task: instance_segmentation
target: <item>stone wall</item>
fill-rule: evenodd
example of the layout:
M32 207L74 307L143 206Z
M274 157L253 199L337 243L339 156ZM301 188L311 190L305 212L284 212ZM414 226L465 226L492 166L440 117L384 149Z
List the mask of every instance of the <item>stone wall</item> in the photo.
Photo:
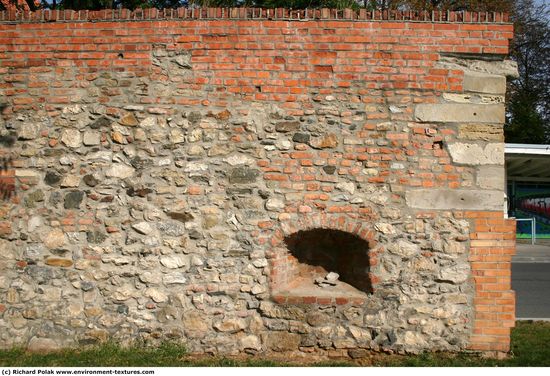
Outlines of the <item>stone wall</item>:
M112 339L121 342L179 340L195 353L283 353L361 357L371 350L406 352L445 350L509 351L509 330L514 324L514 295L510 288L510 259L514 249L514 222L503 218L504 164L503 137L505 76L515 74L514 66L504 60L513 29L500 14L436 13L428 22L425 14L394 15L327 11L300 13L213 9L202 11L76 12L0 14L0 70L2 160L3 198L0 210L0 347L25 346L36 350L92 344Z

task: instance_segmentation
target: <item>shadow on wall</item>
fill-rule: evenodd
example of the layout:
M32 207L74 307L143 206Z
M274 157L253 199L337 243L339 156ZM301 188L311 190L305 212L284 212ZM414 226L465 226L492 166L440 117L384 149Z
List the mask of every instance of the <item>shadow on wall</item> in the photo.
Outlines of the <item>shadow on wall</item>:
M6 201L12 198L15 193L14 179L12 175L13 161L13 157L5 152L5 148L11 148L15 143L17 137L13 134L4 134L7 132L3 129L0 129L0 153L0 200L4 200ZM0 115L7 106L7 105L3 103L0 103Z
M314 229L307 231L299 231L285 238L286 246L299 263L296 277L308 280L325 277L330 272L335 272L340 275L339 280L365 293L372 293L372 285L369 275L370 268L368 243L355 235L343 231L328 229Z

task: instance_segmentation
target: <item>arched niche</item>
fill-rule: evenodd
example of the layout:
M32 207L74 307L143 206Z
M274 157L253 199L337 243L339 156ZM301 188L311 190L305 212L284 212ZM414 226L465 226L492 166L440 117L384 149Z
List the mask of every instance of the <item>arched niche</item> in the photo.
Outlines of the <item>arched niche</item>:
M361 298L372 292L372 285L370 275L369 246L368 242L353 234L339 230L320 228L298 231L284 238L286 254L279 258L279 268L280 272L276 274L276 294L281 295L311 297L352 298ZM337 273L340 277L333 285L320 282L331 272Z

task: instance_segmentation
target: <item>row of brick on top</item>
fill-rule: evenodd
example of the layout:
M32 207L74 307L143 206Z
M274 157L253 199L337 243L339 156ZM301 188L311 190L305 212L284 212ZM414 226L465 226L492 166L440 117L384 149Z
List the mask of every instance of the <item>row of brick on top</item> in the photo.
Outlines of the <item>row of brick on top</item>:
M509 14L501 12L447 11L411 11L389 10L374 10L360 9L356 11L351 9L310 8L302 9L276 8L250 8L246 7L232 8L185 8L181 7L176 9L171 8L165 9L150 8L146 9L137 8L133 11L126 9L106 9L94 11L88 10L39 10L31 12L14 9L0 12L0 21L61 21L76 20L80 21L95 20L106 20L119 19L124 20L147 19L246 19L285 19L298 20L321 19L344 20L369 20L376 21L407 20L421 22L447 22L470 23L504 23L509 22Z
M347 21L306 21L302 22L259 20L240 21L234 20L209 20L207 21L146 21L91 23L33 24L0 24L0 36L11 37L7 44L48 44L61 45L74 43L96 45L118 43L126 43L137 44L155 42L162 43L162 36L173 43L209 43L222 41L239 42L238 46L254 49L252 44L245 46L245 42L263 42L306 43L310 40L319 43L380 43L384 48L391 44L408 44L418 51L422 45L434 49L447 45L492 46L506 46L508 39L512 38L513 25L505 24L418 24L407 22L375 23L370 22L358 23ZM335 50L335 46L331 45L321 49ZM8 39L1 39L4 43Z

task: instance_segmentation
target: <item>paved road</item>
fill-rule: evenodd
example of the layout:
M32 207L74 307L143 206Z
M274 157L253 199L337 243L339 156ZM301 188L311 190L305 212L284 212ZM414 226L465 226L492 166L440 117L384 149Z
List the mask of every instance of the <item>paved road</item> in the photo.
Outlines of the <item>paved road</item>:
M543 318L550 319L550 262L537 262L539 263L517 262L512 263L512 287L516 292L516 315L518 319L525 318Z

